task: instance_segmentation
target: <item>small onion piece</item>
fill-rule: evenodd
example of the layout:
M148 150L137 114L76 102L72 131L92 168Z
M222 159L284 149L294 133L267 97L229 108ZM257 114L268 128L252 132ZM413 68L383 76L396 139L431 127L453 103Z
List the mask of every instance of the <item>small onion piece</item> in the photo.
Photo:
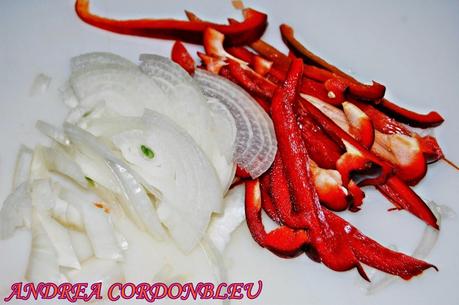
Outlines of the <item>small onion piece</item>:
M21 145L17 156L14 174L13 177L13 191L21 184L28 181L30 175L30 171L33 155L33 151L27 147L23 145Z
M210 98L214 98L222 103L231 113L235 119L237 131L234 158L237 163L248 172L254 178L258 177L269 169L274 159L275 154L277 150L277 141L275 135L273 124L268 115L248 93L238 86L224 78L199 68L195 73L194 78L200 86L204 95Z
M46 122L39 120L36 124L36 128L42 133L58 143L64 146L69 146L70 142L68 138L62 130Z
M0 211L0 240L6 239L12 236L15 230L20 227L26 226L30 227L31 223L31 217L32 205L27 183L22 183L6 198Z
M119 55L107 52L92 52L90 53L82 54L78 56L71 58L71 68L73 73L77 71L88 67L92 67L96 65L104 66L107 65L113 65L118 66L121 68L135 69L138 67L134 63Z

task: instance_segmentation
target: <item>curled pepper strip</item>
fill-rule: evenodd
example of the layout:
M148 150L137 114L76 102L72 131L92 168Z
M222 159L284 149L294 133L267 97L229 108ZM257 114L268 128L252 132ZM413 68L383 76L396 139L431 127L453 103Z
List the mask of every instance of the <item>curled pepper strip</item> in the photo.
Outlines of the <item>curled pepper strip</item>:
M203 33L206 28L213 28L226 35L226 44L231 45L245 45L255 41L261 37L265 30L267 25L267 15L258 11L249 8L243 10L245 20L239 23L231 25L224 25L201 21L191 21L168 19L150 19L128 20L116 20L103 17L92 14L89 9L89 0L77 0L75 4L75 9L77 14L83 21L96 27L117 33L131 35L155 38L178 40L197 44L201 44L203 40Z
M246 182L245 209L247 224L253 238L260 246L265 248L280 256L292 257L298 255L309 242L309 234L304 230L295 230L286 226L281 226L272 231L267 233L262 222L261 217L262 199L264 200L268 198L268 196L263 197L261 192L259 180L251 180Z

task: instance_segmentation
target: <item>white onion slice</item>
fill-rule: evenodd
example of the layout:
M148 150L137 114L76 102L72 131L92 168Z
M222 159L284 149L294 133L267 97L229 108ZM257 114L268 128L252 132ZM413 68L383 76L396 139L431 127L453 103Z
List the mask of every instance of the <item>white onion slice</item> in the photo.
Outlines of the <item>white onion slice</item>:
M71 268L76 269L80 269L80 264L72 245L69 234L66 228L61 225L46 213L42 212L38 212L37 216L42 226L54 248L55 249L59 266Z
M118 158L104 145L99 142L96 137L81 129L72 125L66 124L64 128L66 132L74 143L88 147L94 153L105 160L106 164L111 170L125 199L126 206L130 216L133 216L136 223L140 220L145 228L155 237L160 238L164 233L153 205L148 197L145 190L141 184L142 182L124 162ZM158 194L157 191L152 194Z
M67 146L71 143L70 142L68 138L62 130L46 122L39 120L36 124L36 128L42 133L58 143L62 145Z
M96 207L91 203L82 204L82 210L86 232L94 250L94 253L97 258L105 259L120 260L123 258L122 252L118 244L114 229L106 212L102 209Z
M55 204L51 212L52 217L58 221L61 224L65 226L70 229L76 229L74 230L84 231L84 224L82 216L80 212L77 208L58 197L55 202Z
M252 177L256 178L266 171L272 165L277 148L277 142L272 121L267 114L250 95L238 86L220 76L214 74L200 69L195 72L194 78L200 86L205 96L216 99L222 103L231 113L235 120L237 128L236 144L234 157L236 162L242 167L250 173Z
M21 145L17 156L15 168L13 178L13 191L21 184L28 181L30 176L30 171L33 155L33 151L27 147L23 145Z
M213 216L207 232L207 235L219 252L223 252L230 240L231 235L234 231L245 219L244 200L245 202L245 186L242 184L233 188L228 192L223 201L224 207L223 213Z
M69 230L70 239L76 255L80 262L84 262L85 261L91 257L94 256L94 252L90 241L86 234L78 231L73 230Z
M30 229L19 229L14 232L12 236L4 240L0 240L0 251L2 258L0 261L0 292L3 296L4 291L3 290L10 287L12 283L20 282L25 280L25 275L31 251L32 243L32 233Z
M121 68L116 65L103 65L97 64L75 71L70 78L70 83L82 107L87 107L86 109L90 110L99 103L104 102L107 108L121 115L130 116L138 116L142 115L145 108L155 109L159 106L165 109L169 104L169 100L155 82L145 75L138 69L129 69Z
M45 93L48 89L49 86L51 82L51 77L45 74L41 73L35 77L31 87L29 91L29 96L34 96Z
M106 160L107 164L115 175L122 189L122 193L125 197L125 200L134 207L136 213L140 218L147 231L148 232L158 239L165 237L165 232L161 224L152 202L145 191L143 187L128 170L120 164L109 160Z
M66 152L61 149L57 148L52 148L41 146L40 145L35 148L36 152L40 154L45 166L47 170L56 172L68 177L72 179L85 189L87 185L85 175L80 167Z
M147 75L156 82L161 89L166 93L170 101L168 107L158 105L150 109L165 115L174 121L178 125L188 132L208 157L216 169L223 187L227 184L228 177L227 173L231 171L232 165L222 161L222 155L226 152L219 149L223 148L217 144L217 136L214 132L216 129L211 112L207 103L207 99L202 93L198 85L188 73L180 66L168 58L159 55L143 54L140 57L141 62L140 69ZM228 145L234 145L230 141ZM223 139L229 141L232 139Z
M66 278L61 273L59 269L58 259L56 251L53 246L53 245L36 214L37 213L33 213L32 222L32 249L26 276L27 280L33 282L50 281L56 283L61 283L66 281Z
M115 65L121 68L135 69L138 67L134 63L116 54L111 53L107 52L92 52L90 53L82 54L78 56L71 58L71 68L73 72L86 68L91 67L98 65L102 66L109 65Z
M27 226L30 228L31 222L31 209L32 205L27 183L22 183L7 197L3 204L2 208L0 212L0 238L1 240L9 238L12 236L16 228Z

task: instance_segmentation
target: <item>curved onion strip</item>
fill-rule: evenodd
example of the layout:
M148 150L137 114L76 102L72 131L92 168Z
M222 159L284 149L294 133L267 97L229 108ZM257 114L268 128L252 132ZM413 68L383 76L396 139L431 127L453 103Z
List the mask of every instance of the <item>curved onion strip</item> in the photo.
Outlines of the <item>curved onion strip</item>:
M149 199L143 187L140 183L142 183L130 168L122 160L117 157L104 145L99 142L95 136L75 126L66 123L63 128L73 143L86 147L94 153L100 158L104 159L107 165L112 171L114 177L118 183L121 191L126 200L126 205L130 206L129 211L137 216L142 221L143 225L153 236L158 237L163 236L162 228L153 205Z
M46 213L42 212L38 212L37 216L41 224L53 246L56 252L58 262L59 266L71 268L76 269L80 269L80 264L78 259L73 248L68 230L51 217Z
M28 181L30 175L30 171L33 155L33 151L27 147L23 145L21 145L17 156L15 168L13 178L13 191L21 184Z
M90 53L82 54L78 56L71 58L71 68L73 72L82 69L92 66L99 65L103 66L109 64L118 66L121 68L125 68L134 69L138 67L132 62L119 55L107 52L92 52Z
M31 221L31 217L32 205L27 183L22 183L6 198L0 211L0 240L6 239L12 236L16 228L24 226L30 227Z
M235 119L237 128L236 145L234 157L236 162L242 167L250 173L254 179L264 173L272 165L277 148L277 142L272 121L267 114L248 93L233 83L219 76L201 69L198 69L195 73L194 77L200 86L205 96L217 99L229 110Z
M152 174L159 171L175 180L175 184L165 183L168 181L157 181L158 187L163 193L163 197L158 208L158 212L163 222L167 226L173 237L183 251L190 252L203 236L210 220L210 216L213 211L221 211L221 205L223 196L219 180L214 168L206 156L190 135L168 118L158 113L151 111L146 111L143 119L146 126L145 130L148 134L146 138L147 144L158 153L157 160L161 164L161 168L147 167Z
M60 149L56 148L52 148L41 146L36 146L36 152L40 152L41 157L44 164L47 170L56 172L68 177L72 179L85 189L87 185L84 173L80 167L67 153Z
M118 182L122 188L122 192L125 197L125 200L133 204L137 214L139 215L148 232L158 239L165 237L165 232L160 223L160 221L151 201L142 185L137 181L127 168L123 167L121 164L107 160L106 162L109 167L115 176Z
M36 128L42 133L58 143L62 145L67 146L71 143L70 142L68 138L62 130L46 122L39 120L36 124Z

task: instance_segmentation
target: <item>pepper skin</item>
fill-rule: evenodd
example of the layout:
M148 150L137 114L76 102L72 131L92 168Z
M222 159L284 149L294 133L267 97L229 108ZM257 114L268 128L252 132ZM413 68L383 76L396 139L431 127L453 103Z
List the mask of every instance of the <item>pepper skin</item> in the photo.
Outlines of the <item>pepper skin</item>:
M171 53L171 59L178 64L191 75L193 75L195 70L195 63L193 59L185 47L180 41L176 41L173 46Z

